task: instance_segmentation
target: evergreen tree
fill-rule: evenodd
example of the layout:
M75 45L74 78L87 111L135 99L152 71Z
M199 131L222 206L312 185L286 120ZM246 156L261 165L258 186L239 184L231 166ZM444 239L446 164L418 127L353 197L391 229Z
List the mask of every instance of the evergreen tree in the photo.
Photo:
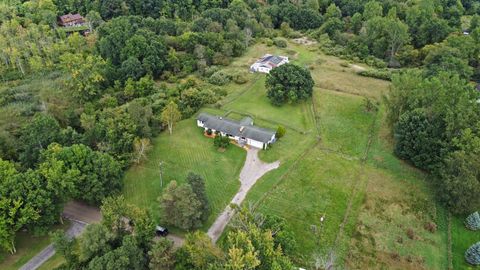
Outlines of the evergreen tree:
M479 230L480 228L480 215L478 211L469 215L466 219L465 224L468 229L473 230Z
M471 246L465 253L465 258L468 263L474 265L480 265L480 242L477 242L477 243Z
M201 217L202 221L206 221L208 217L210 212L208 199L205 186L205 181L203 177L199 175L192 172L190 172L187 177L187 182L191 187L197 198L200 203L201 211L202 215Z

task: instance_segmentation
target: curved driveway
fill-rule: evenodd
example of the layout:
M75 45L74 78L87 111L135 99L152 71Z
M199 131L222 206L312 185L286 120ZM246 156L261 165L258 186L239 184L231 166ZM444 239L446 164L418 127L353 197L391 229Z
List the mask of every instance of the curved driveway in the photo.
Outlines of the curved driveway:
M272 163L263 163L258 157L258 153L261 149L251 148L247 150L247 155L245 163L240 174L240 179L241 185L240 189L230 202L231 203L239 205L242 203L251 187L255 184L258 179L268 172L279 167L280 163L279 161ZM222 213L217 218L209 229L207 233L212 240L216 242L223 232L226 226L234 214L234 210L228 205Z

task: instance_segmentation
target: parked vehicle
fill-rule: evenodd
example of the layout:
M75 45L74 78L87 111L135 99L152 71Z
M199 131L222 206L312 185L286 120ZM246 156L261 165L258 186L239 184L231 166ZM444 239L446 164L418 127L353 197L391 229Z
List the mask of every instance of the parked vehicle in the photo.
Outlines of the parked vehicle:
M155 229L156 235L159 236L167 236L169 232L168 233L168 229L157 225Z

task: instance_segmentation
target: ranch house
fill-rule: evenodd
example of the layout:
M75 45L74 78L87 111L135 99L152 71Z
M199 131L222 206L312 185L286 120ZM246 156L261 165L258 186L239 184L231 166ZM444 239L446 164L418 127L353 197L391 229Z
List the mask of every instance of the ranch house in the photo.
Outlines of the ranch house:
M250 71L253 72L269 73L272 69L287 63L289 63L289 61L288 57L284 56L279 56L268 54L265 55L250 66Z
M275 131L254 126L252 118L248 117L243 118L241 121L237 121L205 113L200 113L197 118L197 125L206 131L210 129L213 133L217 132L223 136L227 136L231 139L236 141L240 145L248 145L255 148L266 149L268 145L276 141Z

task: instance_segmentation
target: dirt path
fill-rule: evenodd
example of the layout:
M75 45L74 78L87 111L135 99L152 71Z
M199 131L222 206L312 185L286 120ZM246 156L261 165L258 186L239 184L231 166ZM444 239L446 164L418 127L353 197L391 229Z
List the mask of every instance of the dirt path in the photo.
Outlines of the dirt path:
M255 184L258 179L271 170L278 168L280 164L279 160L273 163L263 163L258 157L258 153L259 149L252 148L247 150L247 155L245 163L240 174L240 179L241 185L240 189L230 202L231 203L239 205L242 203L251 187ZM226 226L234 214L234 210L228 205L223 212L218 217L209 229L207 233L214 243L216 242L223 232Z

